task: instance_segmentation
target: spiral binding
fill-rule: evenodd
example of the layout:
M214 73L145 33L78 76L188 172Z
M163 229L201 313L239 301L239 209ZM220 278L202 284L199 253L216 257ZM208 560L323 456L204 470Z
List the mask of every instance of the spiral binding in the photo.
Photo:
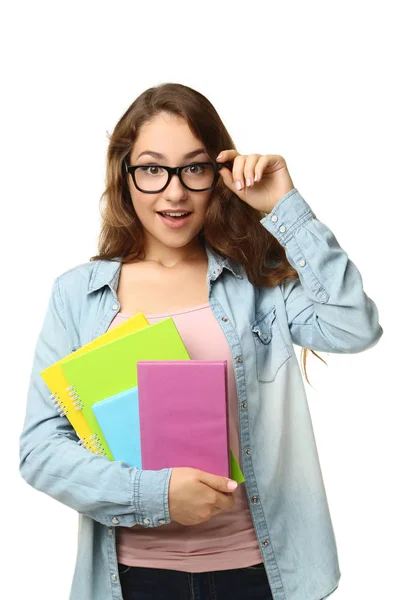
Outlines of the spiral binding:
M82 401L75 387L76 386L70 386L66 388L69 396L70 396L72 403L74 406L76 410L81 410L84 406Z
M90 450L97 455L107 455L103 445L100 440L97 433L92 435L88 439L82 438L79 443L85 448ZM72 385L67 387L66 389L71 400L76 410L81 410L84 405L77 391L76 387Z
M88 438L81 438L78 440L78 444L87 450L91 450L95 454L99 456L106 456L106 452L102 443L101 442L98 434L95 433ZM50 394L50 400L54 405L58 412L60 417L63 417L69 413L64 403L61 399L57 392L52 393L54 394ZM83 404L81 404L78 409L82 408Z
M95 455L106 456L106 452L103 445L100 440L99 435L96 433L87 438L79 438L78 444L86 449L91 450ZM68 410L58 394L55 392L50 395L50 400L54 405L60 417L66 416L68 414ZM83 403L78 394L75 386L70 386L66 389L76 410L81 410L83 407Z
M57 393L56 392L51 394L50 395L50 399L59 414L60 417L66 416L68 413L68 411L65 405Z
M81 438L78 442L78 444L85 448L90 450L97 455L105 456L106 454L105 450L99 438L98 434L94 434L89 437L89 439L85 438Z

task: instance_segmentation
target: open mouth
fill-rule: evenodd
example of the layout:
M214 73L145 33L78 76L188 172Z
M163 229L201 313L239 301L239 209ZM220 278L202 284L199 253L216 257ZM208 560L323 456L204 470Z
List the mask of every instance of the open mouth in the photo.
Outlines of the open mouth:
M175 220L177 221L182 220L188 217L191 213L192 212L178 213L175 215L163 212L158 212L159 215L168 220Z
M192 212L179 213L175 216L171 216L170 214L156 211L163 225L171 229L184 228L185 224L189 222L192 214Z

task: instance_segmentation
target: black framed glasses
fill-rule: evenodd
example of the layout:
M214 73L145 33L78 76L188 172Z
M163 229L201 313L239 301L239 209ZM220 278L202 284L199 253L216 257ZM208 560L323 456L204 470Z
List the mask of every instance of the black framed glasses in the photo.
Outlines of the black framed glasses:
M178 175L181 183L185 188L191 191L200 192L209 190L213 188L218 180L220 168L224 166L231 170L231 163L195 162L177 167L171 167L163 165L152 164L128 165L124 158L124 164L127 172L131 174L135 187L140 191L144 193L158 193L164 190L168 186L173 175Z

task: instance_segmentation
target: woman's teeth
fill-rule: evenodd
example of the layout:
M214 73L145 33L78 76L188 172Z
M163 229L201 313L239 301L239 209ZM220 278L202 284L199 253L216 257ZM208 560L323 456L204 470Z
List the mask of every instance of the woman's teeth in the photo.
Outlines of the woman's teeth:
M176 217L178 217L185 216L191 214L189 213L166 213L163 212L159 213L165 216Z

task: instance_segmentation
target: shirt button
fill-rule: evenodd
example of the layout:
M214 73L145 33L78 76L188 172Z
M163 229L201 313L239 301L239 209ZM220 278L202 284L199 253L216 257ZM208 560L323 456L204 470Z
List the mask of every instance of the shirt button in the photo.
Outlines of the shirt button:
M286 231L286 227L283 225L282 226L281 225L279 229L281 232L285 232Z
M165 524L167 522L163 519L159 519L158 523L161 525Z
M221 318L222 321L227 322L228 320L229 319L225 316Z
M114 303L112 306L112 310L117 310L118 308L118 304Z
M268 540L264 540L263 539L262 544L264 547L269 545L269 541Z
M258 497L257 496L253 496L251 499L251 500L253 504L257 504L259 501Z
M111 580L114 582L116 582L118 579L116 574L114 572L111 576Z
M271 218L272 221L275 222L278 220L278 217L274 214Z
M243 409L247 408L247 403L245 402L244 401L241 405L241 406Z
M238 356L236 359L236 362L239 363L243 363L243 361L242 356Z
M299 261L299 265L303 267L304 265L305 267L306 261L303 259L302 259Z
M148 518L144 518L144 523L147 525L151 523L150 519Z
M111 536L113 535L113 531L110 527L108 530L108 535Z
M245 451L246 455L249 456L251 455L251 451L248 447Z
M115 517L113 517L111 521L112 521L113 524L118 525L119 523L119 519Z

